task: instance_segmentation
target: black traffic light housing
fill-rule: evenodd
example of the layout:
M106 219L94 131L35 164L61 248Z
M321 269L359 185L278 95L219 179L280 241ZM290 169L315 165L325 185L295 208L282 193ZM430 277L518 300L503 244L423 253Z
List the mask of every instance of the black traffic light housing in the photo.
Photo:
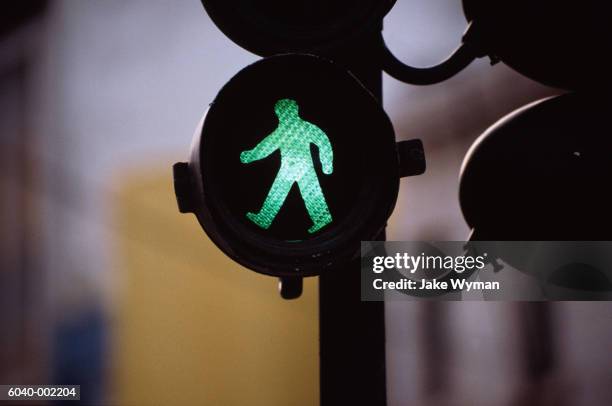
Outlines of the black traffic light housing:
M176 190L181 212L194 212L206 233L227 255L243 265L258 272L281 277L312 276L341 267L358 256L360 241L374 239L382 230L395 205L401 176L418 175L426 169L421 141L403 142L396 146L392 124L378 102L350 73L328 60L310 55L291 54L266 58L245 68L226 84L211 105L195 135L189 163L178 163L174 169ZM247 213L257 211L272 193L268 194L285 164L284 151L279 149L260 161L246 165L241 162L241 152L250 149L280 126L274 109L279 100L296 100L301 119L319 126L328 135L333 152L333 173L326 175L317 159L322 152L313 146L307 153L312 162L332 218L331 223L311 235L307 198L299 183L293 184L277 215L267 227L263 228L249 219Z
M612 103L607 95L587 92L566 94L541 100L519 109L498 121L476 141L466 156L461 171L459 196L462 210L467 223L474 231L475 240L503 241L611 240L612 218L609 213L612 202L607 186L609 175L612 171L612 139L608 133Z
M477 39L479 48L494 60L500 60L523 75L546 85L572 90L587 89L593 86L609 85L612 63L607 54L612 45L612 16L605 2L594 0L575 1L541 0L536 1L528 0L462 0L466 19L476 25L478 30Z
M383 18L396 2L396 0L270 0L201 0L204 7L209 15L222 32L240 46L260 56L268 56L290 52L325 54L329 49L337 49L368 32L375 32Z
M612 44L612 25L610 21L610 13L605 2L590 0L583 1L533 0L463 0L463 6L468 25L460 46L448 59L433 67L417 68L404 64L387 48L381 35L381 56L385 71L398 80L417 85L426 85L440 82L450 78L465 68L476 58L488 56L492 63L503 62L518 72L543 84L569 90L583 90L596 86L610 88L612 64L607 54Z

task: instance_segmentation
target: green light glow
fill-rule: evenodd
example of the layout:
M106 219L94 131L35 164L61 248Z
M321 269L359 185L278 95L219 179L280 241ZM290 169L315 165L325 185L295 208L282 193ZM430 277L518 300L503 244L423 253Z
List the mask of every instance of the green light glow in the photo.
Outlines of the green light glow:
M255 148L241 153L240 160L244 165L267 157L278 149L281 154L281 166L261 209L257 214L249 212L245 215L261 228L268 229L277 215L294 183L298 185L301 195L313 224L307 231L313 234L333 221L317 177L310 148L311 143L317 146L322 167L323 173L329 176L333 171L333 151L328 137L319 127L300 118L298 114L298 105L296 101L289 99L282 99L277 101L274 108L279 121L278 127L258 144Z

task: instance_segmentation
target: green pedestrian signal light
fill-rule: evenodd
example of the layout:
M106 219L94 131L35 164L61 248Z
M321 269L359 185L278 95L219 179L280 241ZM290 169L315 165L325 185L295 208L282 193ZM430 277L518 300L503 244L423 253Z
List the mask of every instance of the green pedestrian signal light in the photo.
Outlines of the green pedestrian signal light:
M396 204L400 176L423 172L422 145L418 142L396 144L392 124L379 103L354 76L336 64L322 58L308 55L292 54L265 58L243 69L224 86L210 106L194 136L189 162L176 164L174 168L175 186L180 211L194 213L211 240L230 257L252 270L279 277L300 277L320 274L342 267L359 255L360 241L377 238ZM406 167L405 162L412 162L413 168Z
M241 163L246 164L266 158L275 151L280 151L281 157L281 166L261 209L257 214L250 212L246 214L248 218L263 229L268 229L280 210L294 184L298 186L300 193L313 224L307 231L313 234L333 221L316 173L310 148L311 143L317 146L324 174L329 175L333 172L333 151L328 137L319 127L300 118L298 113L299 109L296 100L282 99L275 103L274 108L279 121L278 127L251 150L243 151L240 156Z

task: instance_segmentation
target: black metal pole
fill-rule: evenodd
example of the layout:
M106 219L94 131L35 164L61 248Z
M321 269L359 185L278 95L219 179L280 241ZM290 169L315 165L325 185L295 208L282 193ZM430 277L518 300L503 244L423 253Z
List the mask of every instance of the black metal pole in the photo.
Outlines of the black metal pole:
M360 261L356 260L343 270L319 277L320 343L320 393L322 406L353 405L377 406L386 404L385 339L384 302L362 302L360 284ZM378 55L380 29L361 41L357 41L354 46L343 49L333 55L325 55L344 64L368 89L382 103L382 72ZM377 239L385 240L384 230Z
M514 404L519 405L530 405L553 404L562 406L568 403L556 386L551 386L552 381L546 382L554 372L556 365L556 344L551 303L546 302L520 303L517 308L519 319L522 359L522 368L521 375L524 380L523 389L518 392Z

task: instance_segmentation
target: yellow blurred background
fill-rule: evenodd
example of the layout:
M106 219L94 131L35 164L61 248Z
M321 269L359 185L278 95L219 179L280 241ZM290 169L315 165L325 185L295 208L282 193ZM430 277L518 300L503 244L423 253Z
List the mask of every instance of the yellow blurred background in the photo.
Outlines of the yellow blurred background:
M121 287L116 315L117 320L113 337L116 359L114 363L117 403L124 405L300 405L309 406L318 404L318 307L316 278L305 280L304 293L298 300L284 301L277 292L277 280L248 271L231 261L205 236L193 215L179 215L167 168L151 168L123 178L116 195L121 261L116 278Z

